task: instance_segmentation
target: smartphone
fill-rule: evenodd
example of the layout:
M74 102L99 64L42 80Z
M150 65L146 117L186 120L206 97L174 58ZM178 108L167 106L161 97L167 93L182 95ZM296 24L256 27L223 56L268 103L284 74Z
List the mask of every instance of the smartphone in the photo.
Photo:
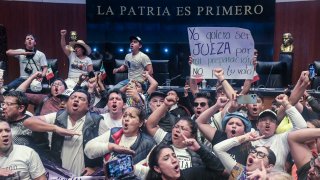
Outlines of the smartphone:
M242 95L237 97L237 103L240 104L256 104L257 102L257 95L255 94L249 94L247 95Z
M314 66L314 64L310 64L308 69L309 71L309 78L312 79L316 76L315 64Z
M131 155L119 155L118 154L117 159L110 161L105 166L108 178L120 178L130 174L133 173L134 169Z
M94 72L92 71L90 71L88 75L89 79L96 77L95 76Z

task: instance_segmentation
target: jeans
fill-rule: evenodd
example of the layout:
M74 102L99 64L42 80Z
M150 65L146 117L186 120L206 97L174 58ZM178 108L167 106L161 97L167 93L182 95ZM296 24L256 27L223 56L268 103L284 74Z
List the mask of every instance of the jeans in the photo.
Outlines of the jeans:
M23 83L26 79L20 77L16 79L9 83L5 89L8 91L12 90L10 89L14 89L14 90Z

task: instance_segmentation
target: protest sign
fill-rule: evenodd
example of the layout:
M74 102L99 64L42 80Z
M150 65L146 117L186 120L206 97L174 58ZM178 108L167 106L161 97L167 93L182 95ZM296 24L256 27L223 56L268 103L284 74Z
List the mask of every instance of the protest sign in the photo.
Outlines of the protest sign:
M205 79L216 79L213 69L221 67L224 71L224 75L226 79L252 79L254 74L254 68L252 63L254 48L254 41L249 30L235 27L188 27L188 35L191 55L193 59L191 67L190 77L194 79L204 78Z

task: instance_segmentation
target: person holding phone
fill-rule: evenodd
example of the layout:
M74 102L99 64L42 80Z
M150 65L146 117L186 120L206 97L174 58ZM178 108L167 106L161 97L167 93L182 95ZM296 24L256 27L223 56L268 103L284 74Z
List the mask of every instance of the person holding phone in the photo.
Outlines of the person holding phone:
M61 47L66 56L68 56L69 62L69 67L68 78L66 79L67 87L73 89L76 84L80 75L85 73L89 73L94 70L93 69L92 61L90 57L88 57L91 53L91 49L83 40L79 40L75 42L70 42L67 46L66 41L65 37L67 33L67 30L62 29L60 32L61 37L60 42ZM72 48L69 47L71 46Z
M122 127L116 127L112 128L103 134L89 141L85 146L84 151L87 156L92 159L99 157L104 157L104 162L106 163L115 159L117 159L122 155L129 154L133 155L132 161L134 165L140 162L140 161L144 161L148 154L151 150L156 144L154 140L148 135L144 133L140 130L143 125L145 120L144 116L144 112L137 108L133 107L128 107L125 111L122 118Z

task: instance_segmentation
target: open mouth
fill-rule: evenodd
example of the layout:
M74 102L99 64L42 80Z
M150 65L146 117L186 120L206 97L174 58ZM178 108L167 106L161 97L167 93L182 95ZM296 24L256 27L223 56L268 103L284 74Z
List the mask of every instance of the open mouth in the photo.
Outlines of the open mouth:
M179 172L180 170L179 164L178 166L177 164L174 168L176 172Z
M123 126L123 129L126 130L128 129L128 124L126 122Z
M9 143L9 139L4 139L3 142L3 144L8 145Z
M253 165L252 164L254 160L253 159L253 158L248 158L247 166Z
M231 130L232 135L235 135L236 133L237 132L233 129L234 130Z

